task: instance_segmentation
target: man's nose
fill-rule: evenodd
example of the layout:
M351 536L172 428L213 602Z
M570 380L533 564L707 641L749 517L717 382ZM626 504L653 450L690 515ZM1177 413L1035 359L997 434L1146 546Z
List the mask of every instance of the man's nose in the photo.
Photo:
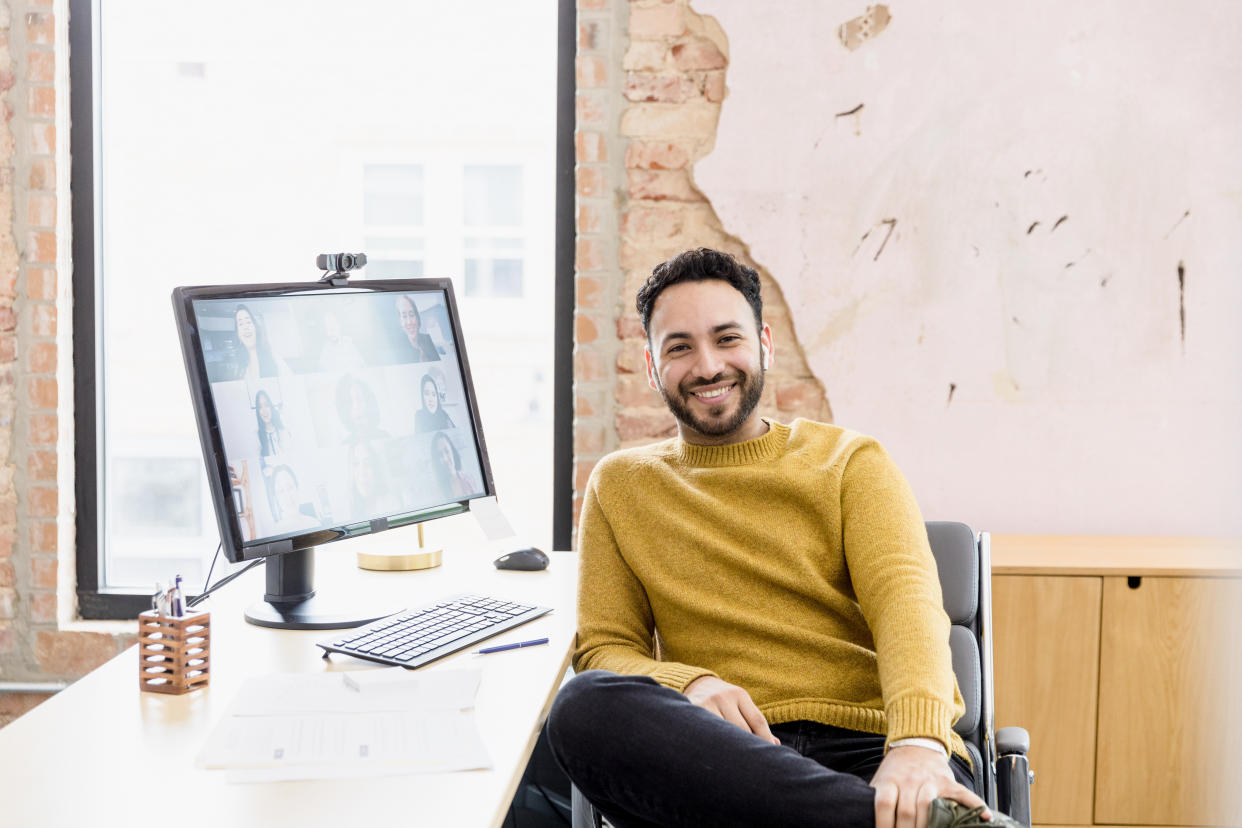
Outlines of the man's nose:
M695 365L696 373L700 379L707 381L713 380L725 370L726 365L720 354L714 349L706 348L699 351L699 358Z

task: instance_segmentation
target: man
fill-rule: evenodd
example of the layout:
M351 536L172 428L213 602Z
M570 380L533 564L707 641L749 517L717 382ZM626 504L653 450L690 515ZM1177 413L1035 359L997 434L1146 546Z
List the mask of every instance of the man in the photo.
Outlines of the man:
M964 710L951 668L947 619L922 519L905 479L875 440L835 426L800 420L789 426L760 418L756 409L774 352L772 330L763 322L758 275L726 254L699 248L657 266L636 299L645 334L648 378L678 420L678 437L652 446L615 452L597 465L588 484L579 531L581 569L576 677L560 692L546 730L555 757L577 785L615 825L876 826L887 828L1018 824L988 811L973 790L964 746L951 727Z

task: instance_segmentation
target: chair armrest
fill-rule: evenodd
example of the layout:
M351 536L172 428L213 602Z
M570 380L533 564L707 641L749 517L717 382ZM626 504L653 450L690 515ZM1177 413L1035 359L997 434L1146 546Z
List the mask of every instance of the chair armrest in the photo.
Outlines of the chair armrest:
M1019 727L1005 727L998 730L995 737L998 755L1016 754L1025 755L1029 752L1030 744L1030 736L1026 729Z

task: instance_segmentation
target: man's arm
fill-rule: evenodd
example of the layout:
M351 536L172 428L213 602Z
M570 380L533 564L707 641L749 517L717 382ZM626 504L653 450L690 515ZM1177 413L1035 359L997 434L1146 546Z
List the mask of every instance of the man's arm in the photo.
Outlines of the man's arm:
M681 692L696 678L715 675L711 670L681 663L657 661L655 657L655 622L646 590L622 554L614 532L599 496L600 479L607 472L605 460L595 468L586 489L579 527L579 576L577 645L572 662L576 673L591 669L603 669L622 674L649 675L661 684Z

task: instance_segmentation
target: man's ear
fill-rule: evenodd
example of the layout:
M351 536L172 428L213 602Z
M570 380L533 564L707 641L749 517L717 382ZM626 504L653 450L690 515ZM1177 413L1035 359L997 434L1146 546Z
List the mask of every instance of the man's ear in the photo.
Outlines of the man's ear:
M649 385L653 390L658 390L655 370L654 359L649 346L645 346L644 353L646 368Z
M760 333L761 355L761 362L765 370L771 368L774 356L774 352L772 332L770 326L764 322Z

